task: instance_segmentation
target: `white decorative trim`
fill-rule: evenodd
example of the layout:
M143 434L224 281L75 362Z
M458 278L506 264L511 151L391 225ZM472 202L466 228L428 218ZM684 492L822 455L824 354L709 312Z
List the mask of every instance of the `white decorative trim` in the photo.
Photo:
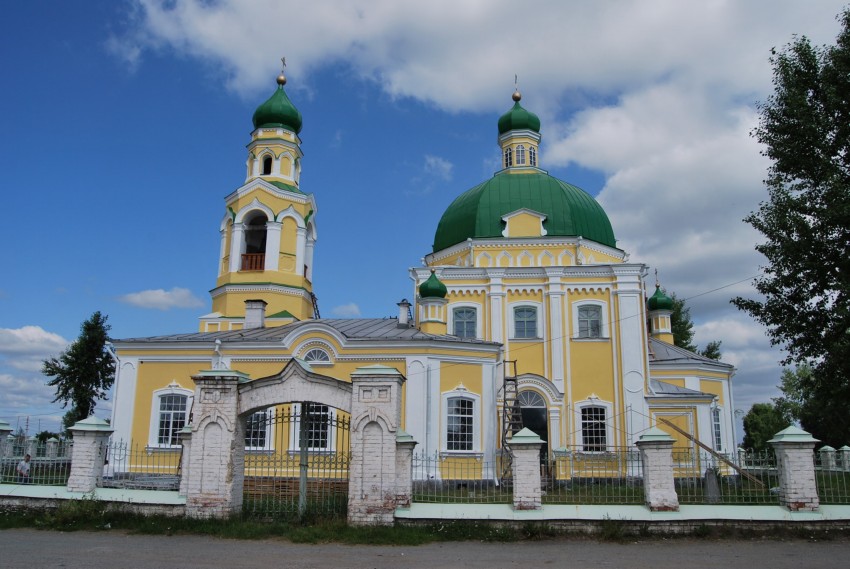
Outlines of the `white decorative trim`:
M475 310L476 316L476 326L474 338L481 339L484 337L483 332L483 312L484 308L483 304L468 302L456 302L449 304L447 318L447 331L449 335L456 335L454 329L454 312L456 309L467 308L471 308Z
M524 300L508 303L508 339L512 341L517 340L521 341L526 340L545 340L546 336L544 313L543 304L540 302ZM530 307L535 309L536 315L536 336L533 338L517 338L515 326L515 310L521 308Z
M158 443L158 438L159 416L160 408L159 401L160 397L167 395L182 395L187 397L186 404L186 415L185 424L188 425L193 403L194 395L194 391L184 388L174 379L169 385L164 388L153 391L150 417L148 447L153 448L165 449L172 448L179 448L181 445L162 445Z
M582 418L581 409L589 407L600 407L605 408L606 445L609 449L617 444L614 438L614 431L612 423L614 416L613 411L614 407L612 403L599 399L592 395L592 396L584 400L575 403L573 417L574 426L573 433L573 444L577 447L583 447L583 439Z
M438 424L440 425L440 452L449 455L467 455L471 453L481 453L481 396L471 392L460 384L454 389L441 394L441 420ZM473 404L473 419L472 450L466 451L458 451L454 450L450 451L447 449L448 401L453 398L463 398L472 400Z
M274 220L274 213L269 207L262 203L255 197L250 203L242 207L236 214L234 221L233 223L244 224L243 220L248 213L255 211L260 211L266 215L267 220Z
M610 315L607 302L602 300L588 299L574 300L570 305L572 328L571 340L609 340L611 336L609 324L610 320ZM578 316L579 308L590 305L600 307L600 337L579 338L579 320Z
M505 229L501 232L503 237L510 238L508 228L509 222L512 218L522 214L527 214L538 218L540 226L538 235L532 237L536 237L540 236L545 237L547 232L543 225L544 221L548 218L545 214L526 208L522 208L504 215L500 218L506 223ZM522 238L527 238L533 236L522 236Z

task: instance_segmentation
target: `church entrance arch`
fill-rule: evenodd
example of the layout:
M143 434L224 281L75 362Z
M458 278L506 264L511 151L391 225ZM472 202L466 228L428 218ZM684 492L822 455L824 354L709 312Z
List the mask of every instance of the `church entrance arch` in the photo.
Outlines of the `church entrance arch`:
M549 424L547 406L544 397L536 391L531 389L523 389L519 391L517 401L520 407L523 427L527 428L540 437L545 442L541 446L540 452L541 464L545 465L548 461L549 438Z

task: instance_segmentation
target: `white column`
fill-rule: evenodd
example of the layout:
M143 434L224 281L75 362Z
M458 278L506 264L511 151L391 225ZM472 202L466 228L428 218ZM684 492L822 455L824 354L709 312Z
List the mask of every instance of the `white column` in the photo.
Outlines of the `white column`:
M306 279L312 281L313 269L314 247L315 241L308 235L306 240L305 253L305 263L307 266L307 270L305 275Z
M560 283L556 271L547 269L548 280L546 295L549 299L549 315L551 335L549 340L551 359L550 379L556 386L560 392L564 394L565 345L567 340L565 331L563 327L563 306L565 294ZM561 271L557 271L558 276Z
M116 441L131 442L131 433L134 416L136 391L139 359L135 357L120 356L117 368L115 387L113 397L113 407L111 419L111 425L114 430L114 437Z
M274 221L267 221L266 226L266 249L264 270L278 271L279 266L279 262L281 243L281 223Z
M220 230L220 254L217 273L220 276L224 271L222 262L226 254L226 242L227 230L226 226Z
M230 256L230 272L238 272L241 267L241 257L244 245L243 232L243 227L242 223L234 223L232 226L232 232Z
M295 274L302 274L303 269L305 262L306 238L306 228L298 227L296 229L296 262L295 260L296 267Z
M640 278L640 271L633 266L625 268L622 272L615 268L617 279L616 299L619 309L614 316L611 334L617 333L616 339L620 346L620 377L618 378L623 399L619 402L622 408L616 410L617 414L628 408L638 411L628 414L626 427L629 435L633 437L649 428L648 410L645 397L645 388L647 363L646 338L643 305L643 295Z

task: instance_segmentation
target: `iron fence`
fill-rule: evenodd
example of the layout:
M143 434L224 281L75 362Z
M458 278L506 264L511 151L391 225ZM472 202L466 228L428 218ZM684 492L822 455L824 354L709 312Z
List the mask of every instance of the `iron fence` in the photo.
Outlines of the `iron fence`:
M13 443L8 443L5 454L0 460L0 483L58 486L66 485L70 474L72 441L52 439L45 442L39 442L32 438ZM31 455L28 464L28 475L24 476L19 474L18 467L27 455Z
M837 452L830 447L825 447L815 454L815 476L819 499L821 504L850 504L850 461L843 449Z
M551 462L541 464L542 500L544 504L644 504L643 475L643 468L639 450L632 447L610 447L606 451L584 452L582 445L554 450Z
M508 455L497 454L492 460L485 460L480 454L460 454L436 453L427 455L423 454L414 454L412 464L413 468L412 501L423 503L512 503L513 497Z
M243 512L247 516L268 519L345 517L347 510L350 460L350 419L347 413L314 402L287 405L253 414L245 419L245 441L246 447L244 467Z
M683 504L779 504L779 479L776 458L772 450L760 451L740 451L734 456L721 455L722 458L707 452L687 447L678 447L673 449L674 480L679 502Z
M108 488L119 488L145 490L164 490L175 491L179 490L182 447L162 449L120 440L111 440L100 448L104 461L103 475L98 481L98 486Z

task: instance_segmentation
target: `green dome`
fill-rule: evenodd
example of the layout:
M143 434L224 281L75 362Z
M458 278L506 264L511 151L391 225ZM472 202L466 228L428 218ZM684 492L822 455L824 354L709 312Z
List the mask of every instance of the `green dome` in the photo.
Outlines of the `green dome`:
M447 294L447 288L437 277L434 270L432 269L430 277L419 286L419 293L421 298L444 298Z
M673 310L673 300L662 291L660 285L656 285L656 292L648 299L647 304L649 311L662 310Z
M500 238L505 224L501 217L520 209L525 208L547 215L543 225L548 236L579 236L616 249L616 242L610 222L602 207L584 190L543 173L517 174L503 172L467 191L454 200L443 215L438 225L432 250L436 252L471 238Z
M301 113L297 110L288 97L285 92L281 84L271 97L265 102L257 108L253 116L253 122L254 128L265 127L282 127L293 131L298 135L302 127L302 118Z
M530 112L523 108L517 100L512 108L498 119L498 130L500 135L512 130L531 130L538 133L540 132L540 118L535 114Z

